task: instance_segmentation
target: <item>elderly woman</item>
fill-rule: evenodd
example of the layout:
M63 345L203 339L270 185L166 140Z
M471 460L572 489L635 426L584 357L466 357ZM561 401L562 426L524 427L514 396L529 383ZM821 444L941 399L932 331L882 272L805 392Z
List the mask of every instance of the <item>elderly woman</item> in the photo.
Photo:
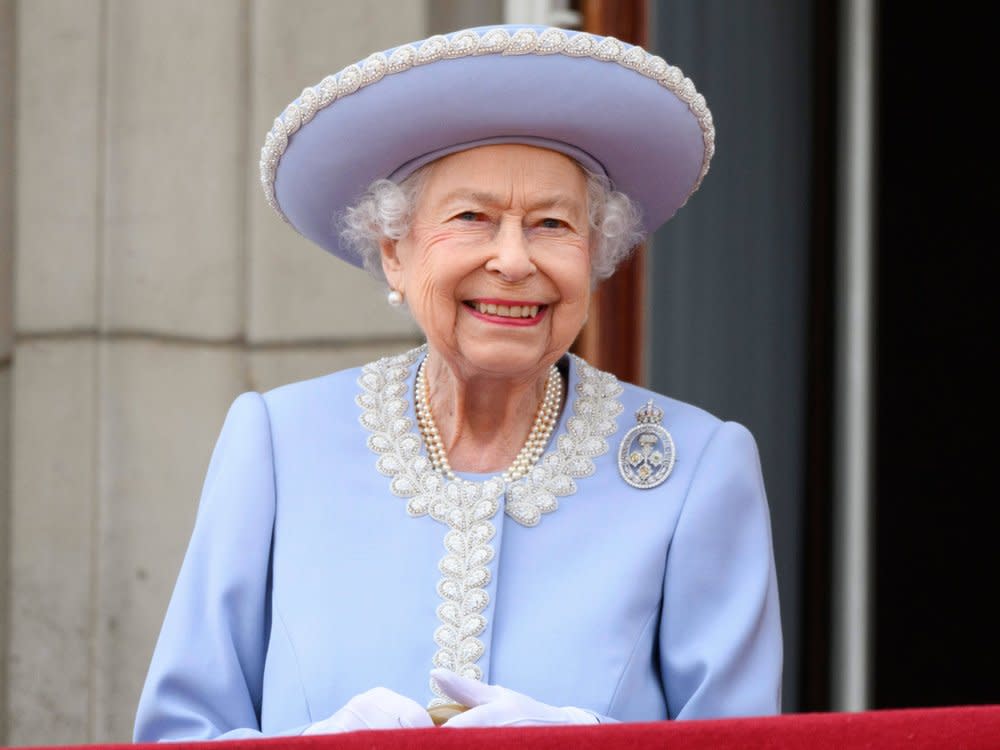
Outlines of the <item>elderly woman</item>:
M494 27L461 32L377 54L305 91L274 124L260 161L265 194L278 213L322 248L385 279L390 305L405 305L428 339L426 346L354 369L235 400L211 460L192 538L149 671L136 724L136 740L254 736L433 725L426 707L455 702L465 708L444 726L495 726L700 718L779 711L781 638L768 513L755 445L747 429L602 373L567 352L587 318L591 290L647 231L669 218L701 183L715 142L711 116L689 80L658 58L613 39L554 29Z

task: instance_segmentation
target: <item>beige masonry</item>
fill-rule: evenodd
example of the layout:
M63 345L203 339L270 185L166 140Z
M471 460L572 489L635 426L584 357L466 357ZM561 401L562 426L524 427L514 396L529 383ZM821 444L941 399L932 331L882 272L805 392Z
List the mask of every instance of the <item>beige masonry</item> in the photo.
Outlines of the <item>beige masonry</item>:
M288 13L288 4L280 0L268 0L254 3L249 28L255 71L250 83L251 120L254 134L243 162L254 190L249 199L247 338L256 343L281 342L291 336L322 339L349 328L356 338L415 337L416 330L406 317L394 314L386 307L384 293L365 272L336 263L287 227L262 200L258 188L259 171L257 164L264 134L270 129L274 119L302 89L379 49L397 45L424 34L426 9L422 2L331 3L317 0L305 4L300 14Z
M0 0L0 745L6 735L6 716L7 674L6 645L8 641L8 586L10 482L10 364L13 352L13 275L14 235L13 228L14 178L14 136L15 4L14 0Z
M99 265L101 134L101 3L97 0L47 0L17 3L16 14L16 215L16 261L15 316L17 334L77 331L91 331L97 326Z
M168 2L117 2L109 4L103 44L106 50L103 143L107 173L102 180L105 205L102 274L103 324L108 330L153 332L202 340L233 340L243 333L242 307L245 174L244 144L250 136L245 122L247 54L244 41L247 19L246 3L239 0L172 0Z
M211 448L231 400L244 389L263 390L410 348L420 339L409 318L385 306L384 293L372 280L310 246L271 213L259 192L256 164L261 143L273 119L299 91L367 53L452 27L499 21L500 0L471 4L439 0L385 0L375 3L273 0L0 0L0 745L129 741L138 694L190 530Z

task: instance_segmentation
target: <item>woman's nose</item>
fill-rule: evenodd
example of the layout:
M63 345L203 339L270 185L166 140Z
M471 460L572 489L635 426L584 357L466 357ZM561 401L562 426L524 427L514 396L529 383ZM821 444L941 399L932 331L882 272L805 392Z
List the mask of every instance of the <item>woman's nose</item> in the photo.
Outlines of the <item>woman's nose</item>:
M486 264L486 270L497 273L506 281L515 283L524 279L536 272L536 268L531 259L530 249L520 221L504 221L501 225L494 240L495 251Z

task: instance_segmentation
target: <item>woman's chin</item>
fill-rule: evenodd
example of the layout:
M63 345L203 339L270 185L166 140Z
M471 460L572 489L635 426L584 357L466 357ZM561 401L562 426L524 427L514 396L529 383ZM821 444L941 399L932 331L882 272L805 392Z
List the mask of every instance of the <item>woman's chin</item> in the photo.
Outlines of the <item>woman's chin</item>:
M520 378L543 369L548 364L545 360L546 349L541 342L508 340L499 341L493 340L473 340L460 345L458 353L466 366L461 369L505 377Z

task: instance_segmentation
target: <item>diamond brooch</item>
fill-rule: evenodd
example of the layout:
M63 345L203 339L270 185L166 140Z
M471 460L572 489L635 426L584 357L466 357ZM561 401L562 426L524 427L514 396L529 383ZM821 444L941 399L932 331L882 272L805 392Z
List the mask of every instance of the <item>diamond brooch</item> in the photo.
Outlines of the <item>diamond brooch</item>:
M626 483L638 489L652 489L663 483L671 473L675 462L675 447L670 433L662 427L663 411L654 405L654 401L650 400L636 412L637 424L626 433L620 444L618 455L619 472Z

